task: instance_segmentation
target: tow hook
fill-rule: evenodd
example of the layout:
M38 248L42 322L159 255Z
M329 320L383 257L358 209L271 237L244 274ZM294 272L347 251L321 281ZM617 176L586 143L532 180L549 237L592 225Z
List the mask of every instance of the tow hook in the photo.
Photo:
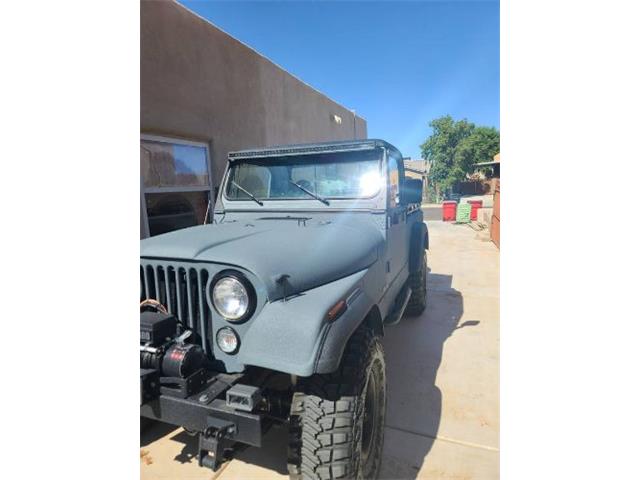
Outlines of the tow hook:
M217 471L223 463L231 459L233 454L232 442L231 440L236 431L235 423L210 417L207 421L208 425L204 432L200 434L199 441L198 465Z

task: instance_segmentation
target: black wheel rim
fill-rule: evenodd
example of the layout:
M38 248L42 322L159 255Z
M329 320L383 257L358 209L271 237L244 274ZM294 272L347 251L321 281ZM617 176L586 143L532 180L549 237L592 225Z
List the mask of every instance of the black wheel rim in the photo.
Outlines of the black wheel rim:
M370 461L375 456L371 454L375 448L375 440L378 428L378 411L379 405L378 390L378 379L375 373L375 366L370 370L365 393L363 418L362 437L362 462L366 470Z

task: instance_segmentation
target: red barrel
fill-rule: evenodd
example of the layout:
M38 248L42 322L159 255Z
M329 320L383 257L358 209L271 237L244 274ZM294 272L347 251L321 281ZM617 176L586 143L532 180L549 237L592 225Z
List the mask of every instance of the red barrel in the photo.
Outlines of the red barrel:
M471 215L470 219L474 221L478 220L477 219L478 211L479 208L482 208L482 200L469 200L468 202L471 206Z
M443 221L455 221L456 217L457 202L453 201L444 201L442 204L442 210L443 218L442 216Z

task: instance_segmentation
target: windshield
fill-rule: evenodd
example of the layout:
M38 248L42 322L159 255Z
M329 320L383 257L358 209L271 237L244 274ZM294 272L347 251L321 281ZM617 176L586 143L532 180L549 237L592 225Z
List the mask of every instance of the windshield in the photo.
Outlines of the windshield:
M330 199L368 198L377 194L383 183L380 168L381 150L319 154L244 160L234 162L230 169L225 194L229 200L244 200L251 199L251 195L258 200L268 200L307 199L311 201Z

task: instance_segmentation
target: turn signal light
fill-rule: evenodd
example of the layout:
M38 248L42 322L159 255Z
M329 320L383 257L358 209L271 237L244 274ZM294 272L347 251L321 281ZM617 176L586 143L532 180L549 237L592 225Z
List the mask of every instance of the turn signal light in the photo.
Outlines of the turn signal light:
M347 308L347 304L345 300L341 300L333 306L327 313L327 318L329 322L333 322L338 318L345 312Z

